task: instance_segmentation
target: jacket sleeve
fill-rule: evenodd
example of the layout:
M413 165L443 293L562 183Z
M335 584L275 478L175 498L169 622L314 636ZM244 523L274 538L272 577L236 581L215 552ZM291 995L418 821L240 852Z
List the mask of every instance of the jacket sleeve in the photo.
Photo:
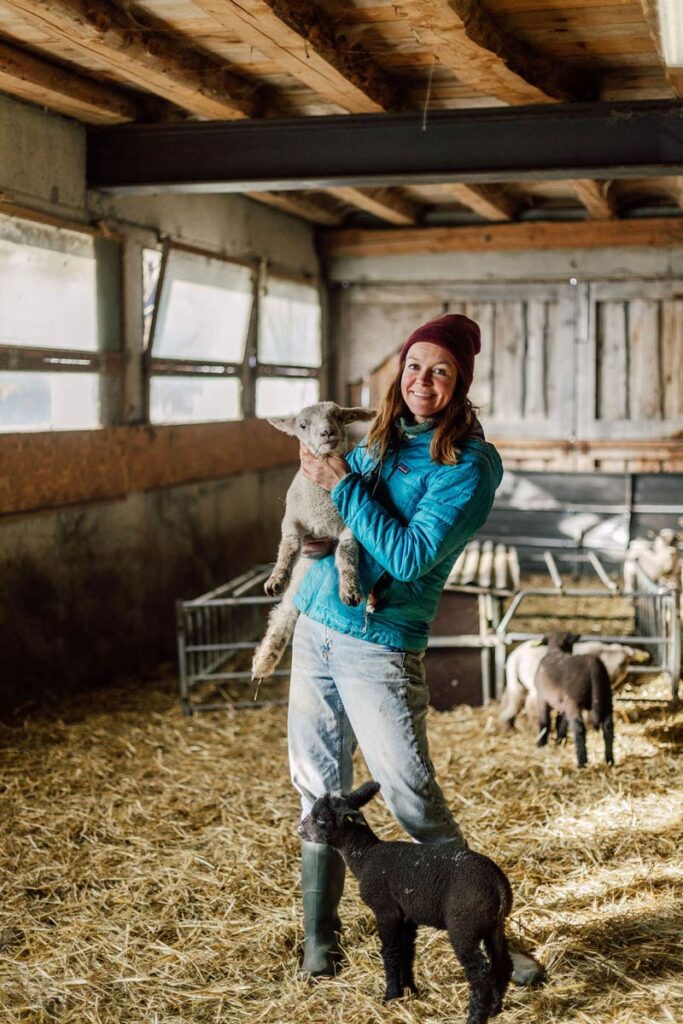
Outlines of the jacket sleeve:
M367 485L358 473L352 472L342 479L331 492L332 499L343 520L363 547L395 579L406 582L419 578L445 558L460 550L486 519L491 507L498 482L484 458L451 467L444 467L435 473L410 522L404 525L371 496Z

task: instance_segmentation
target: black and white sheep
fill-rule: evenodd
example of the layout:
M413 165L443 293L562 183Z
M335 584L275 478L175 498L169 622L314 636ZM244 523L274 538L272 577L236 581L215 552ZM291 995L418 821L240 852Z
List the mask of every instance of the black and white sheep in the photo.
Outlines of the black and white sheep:
M597 656L572 654L572 648L576 638L572 633L559 632L547 638L548 652L539 665L535 681L537 696L539 733L536 745L543 746L548 742L553 708L559 715L557 726L558 741L565 739L569 724L573 731L578 768L587 764L585 728L582 712L590 709L595 729L602 728L605 750L605 761L613 765L613 744L612 693L608 673L602 661Z
M501 698L500 717L503 728L510 730L514 728L516 716L524 709L528 717L535 720L537 716L536 675L539 666L548 652L547 646L541 641L530 640L521 644L508 655L505 666L506 684ZM600 658L607 670L612 690L618 689L627 677L631 664L641 664L648 661L650 656L647 652L620 643L606 643L599 640L588 640L573 643L572 653L593 655Z
M269 596L284 595L270 614L266 633L255 653L252 664L252 679L265 679L275 670L292 636L298 615L293 599L310 564L310 560L300 556L304 537L337 539L335 560L339 573L339 591L341 600L350 605L358 605L362 599L357 577L358 545L351 532L345 525L325 488L307 479L299 469L288 490L276 563L263 588ZM361 407L343 408L332 402L322 402L305 408L295 416L270 419L270 423L278 429L297 438L316 456L345 455L351 446L347 428L351 422L372 420L376 412Z
M297 830L305 840L335 846L360 884L360 896L374 913L381 942L386 981L385 1001L402 997L406 988L416 993L413 971L416 933L419 924L446 930L471 987L467 1024L483 1024L500 1011L513 968L504 928L513 902L508 878L492 860L461 845L381 841L370 828L360 810L381 788L377 782L367 782L346 797L328 794L318 799Z

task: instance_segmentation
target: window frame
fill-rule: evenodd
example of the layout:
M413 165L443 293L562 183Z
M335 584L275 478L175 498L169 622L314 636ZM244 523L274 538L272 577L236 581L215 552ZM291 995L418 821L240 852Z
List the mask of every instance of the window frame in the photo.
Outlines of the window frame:
M256 380L265 378L318 379L320 392L322 390L324 369L323 322L323 305L321 301L318 276L310 276L273 266L264 257L259 263L257 306L257 312L251 359L253 364L252 389L253 412L256 416ZM321 357L319 366L305 366L288 363L264 363L259 361L258 354L259 328L261 315L261 304L266 295L270 278L308 286L316 290L320 307L320 347Z
M119 234L99 226L67 220L9 203L2 203L0 213L13 221L35 223L47 228L88 236L93 239L96 286L96 300L98 311L104 306L114 306L115 315L111 323L107 323L98 316L97 335L98 349L91 351L81 349L0 343L0 372L73 373L95 374L98 378L99 403L99 423L94 427L75 428L41 427L34 429L0 429L2 435L54 432L65 433L80 429L99 429L119 422L120 395L125 364L121 323L122 309L122 239ZM110 250L106 259L104 247L116 245L116 252Z

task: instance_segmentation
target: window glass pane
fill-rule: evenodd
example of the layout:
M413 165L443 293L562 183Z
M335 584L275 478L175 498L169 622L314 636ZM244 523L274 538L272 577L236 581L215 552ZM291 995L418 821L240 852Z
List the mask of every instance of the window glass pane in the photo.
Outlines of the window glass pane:
M321 362L320 319L319 295L316 288L298 283L270 278L260 306L258 357L260 362L270 364L310 366L319 366Z
M0 345L10 345L74 349L92 351L97 349L96 267L94 241L91 236L0 215Z
M250 268L170 248L160 294L157 298L159 304L152 350L155 356L173 358L203 359L225 362L242 362L253 301L253 276Z
M316 403L319 399L319 381L314 378L301 379L273 377L267 378L263 377L256 380L256 417L266 417L290 415L309 405Z
M0 373L0 432L39 431L54 429L84 429L97 427L100 421L99 378L97 374L83 373L4 372Z
M162 253L157 250L144 248L142 252L143 304L143 342L146 349L150 339L152 322L157 293L162 257Z
M158 376L150 379L150 420L154 423L184 423L241 419L241 382L234 378L183 378Z

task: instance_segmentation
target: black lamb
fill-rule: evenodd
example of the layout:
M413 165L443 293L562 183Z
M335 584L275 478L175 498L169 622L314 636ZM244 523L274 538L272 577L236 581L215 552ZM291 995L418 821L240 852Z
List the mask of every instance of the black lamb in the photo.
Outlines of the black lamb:
M340 851L347 865L360 882L360 896L374 913L381 942L386 981L385 1001L403 997L405 987L416 993L413 972L416 932L419 924L447 930L456 954L464 969L471 990L467 1024L482 1024L500 1012L513 967L504 930L505 920L512 907L512 893L507 877L490 858L452 843L432 844L380 840L369 826L359 809L375 796L381 786L369 781L346 797L327 794L317 800L297 831L309 842L329 844Z
M556 727L558 743L566 737L568 724L573 730L578 768L587 764L586 733L582 712L591 709L595 730L602 728L605 750L605 762L613 765L613 707L611 685L606 667L598 657L589 655L575 655L571 653L573 644L578 638L572 634L559 632L543 640L550 649L539 665L535 679L539 729L537 745L542 746L547 743L550 731L551 708L558 712Z

